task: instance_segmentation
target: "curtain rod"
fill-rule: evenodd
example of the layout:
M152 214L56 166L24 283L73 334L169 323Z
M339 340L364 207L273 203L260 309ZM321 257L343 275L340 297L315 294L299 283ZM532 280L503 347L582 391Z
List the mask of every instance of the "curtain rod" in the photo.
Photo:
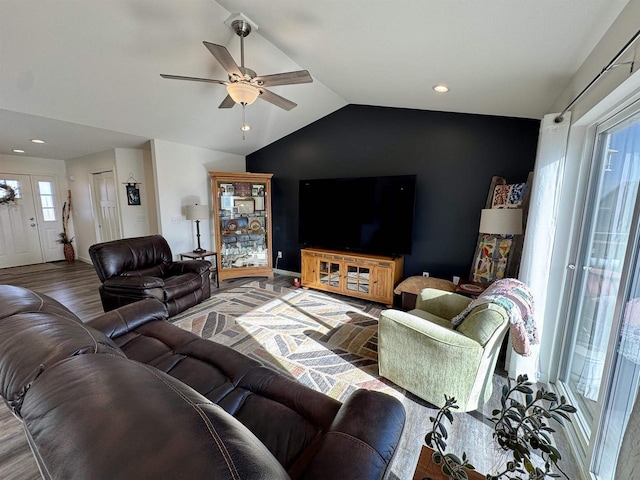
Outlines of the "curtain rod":
M568 106L564 108L560 114L555 118L555 122L559 123L563 121L563 116L596 82L611 69L624 64L631 64L631 72L633 69L634 61L617 64L616 62L620 59L640 36L640 29L636 33L618 53L587 86L578 94Z

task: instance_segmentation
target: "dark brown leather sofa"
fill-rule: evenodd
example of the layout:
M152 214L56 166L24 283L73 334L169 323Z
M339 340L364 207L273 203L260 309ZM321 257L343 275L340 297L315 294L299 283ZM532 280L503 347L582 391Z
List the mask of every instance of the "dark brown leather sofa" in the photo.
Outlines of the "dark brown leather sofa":
M89 254L102 285L99 290L104 310L106 312L145 298L156 298L165 304L169 312L169 316L173 316L197 304L210 297L210 262L205 260L174 261L171 250L166 240L160 235L128 238L92 245L89 249Z
M150 298L106 313L85 324L55 300L20 287L0 285L0 395L24 424L25 432L44 479L245 479L278 479L371 480L385 477L403 431L405 413L402 404L391 395L360 389L342 403L300 384L227 347L198 337L167 322L166 306Z

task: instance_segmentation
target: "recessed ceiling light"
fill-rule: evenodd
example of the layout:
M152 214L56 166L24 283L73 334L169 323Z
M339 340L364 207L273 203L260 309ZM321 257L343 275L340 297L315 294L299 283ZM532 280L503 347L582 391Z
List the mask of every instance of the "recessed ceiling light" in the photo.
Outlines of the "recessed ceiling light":
M244 124L241 126L241 130L244 132L249 131L251 129L250 125L246 124Z
M434 91L438 92L439 93L445 93L449 91L449 87L443 84L439 84L432 87Z
M25 153L25 151L21 149L13 149L12 151L15 153Z
M31 139L30 141L33 143L40 144L44 144L45 142L45 141L38 139Z

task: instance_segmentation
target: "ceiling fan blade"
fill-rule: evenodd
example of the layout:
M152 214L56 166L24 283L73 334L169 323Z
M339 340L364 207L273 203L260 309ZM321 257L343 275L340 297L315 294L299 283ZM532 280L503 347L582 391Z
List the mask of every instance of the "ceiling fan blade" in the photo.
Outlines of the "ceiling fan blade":
M296 71L276 74L260 76L255 77L252 81L261 86L269 87L270 86L283 85L307 83L312 83L313 79L307 70L299 70L301 71Z
M218 108L231 108L236 104L234 100L230 97L232 96L227 95Z
M160 74L161 77L168 79L184 80L211 83L221 84L223 85L227 85L230 83L227 81L217 80L213 79L209 79L194 77L190 77L174 75L164 74Z
M226 47L205 41L203 43L206 47L221 65L228 74L230 76L237 76L240 78L244 78L237 64L233 58L230 54Z
M264 88L259 88L260 94L258 98L261 98L275 105L288 111L292 109L298 105L291 101Z

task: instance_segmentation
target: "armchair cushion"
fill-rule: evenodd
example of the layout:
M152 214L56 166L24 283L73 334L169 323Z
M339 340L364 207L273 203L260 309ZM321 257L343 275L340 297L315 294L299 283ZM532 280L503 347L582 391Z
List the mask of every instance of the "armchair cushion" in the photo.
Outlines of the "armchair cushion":
M475 307L455 329L469 338L473 339L481 345L485 346L495 333L505 323L505 309L498 305L489 303Z

